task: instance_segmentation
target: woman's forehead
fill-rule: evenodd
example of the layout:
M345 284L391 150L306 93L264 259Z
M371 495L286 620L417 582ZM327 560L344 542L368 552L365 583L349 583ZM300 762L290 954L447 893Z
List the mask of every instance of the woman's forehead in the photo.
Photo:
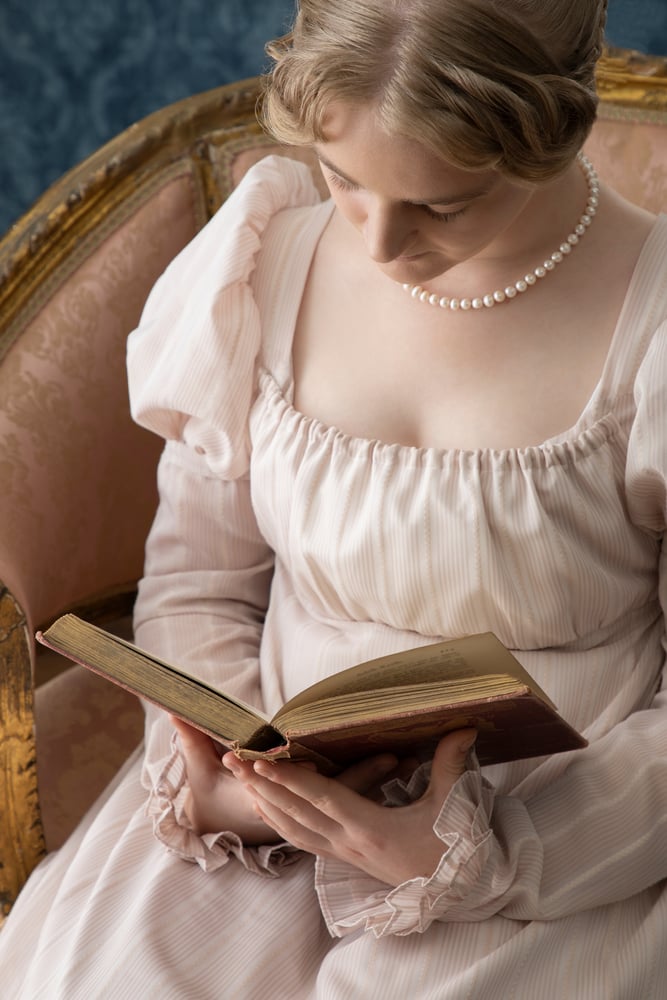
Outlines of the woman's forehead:
M325 141L315 144L315 149L322 163L350 183L413 202L429 204L445 204L484 193L498 181L499 173L494 169L466 170L453 164L413 138L389 133L382 125L372 104L356 104L333 102L327 109L324 131Z

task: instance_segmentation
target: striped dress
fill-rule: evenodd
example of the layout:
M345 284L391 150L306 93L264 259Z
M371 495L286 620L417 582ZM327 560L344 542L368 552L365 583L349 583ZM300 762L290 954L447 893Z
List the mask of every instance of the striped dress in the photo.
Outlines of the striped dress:
M43 862L30 879L0 935L1 994L7 1000L90 1000L94 998L341 1000L358 997L464 1000L662 1000L667 994L667 692L661 689L666 588L661 543L665 523L667 450L667 219L657 220L638 262L599 383L576 425L538 447L489 451L420 449L351 437L300 412L293 405L291 341L309 264L333 206L320 202L304 167L271 158L253 168L230 201L158 281L129 345L130 386L134 418L167 440L159 471L161 503L151 534L136 613L136 641L272 713L304 686L359 661L443 637L492 629L591 743L586 750L465 772L444 803L435 827L444 845L435 873L392 888L342 863L313 858L285 845L249 849L230 831L197 837L182 814L185 782L181 757L163 715L148 709L145 749L132 759L65 846ZM387 788L387 802L402 803L420 794L425 776L419 771L410 783Z

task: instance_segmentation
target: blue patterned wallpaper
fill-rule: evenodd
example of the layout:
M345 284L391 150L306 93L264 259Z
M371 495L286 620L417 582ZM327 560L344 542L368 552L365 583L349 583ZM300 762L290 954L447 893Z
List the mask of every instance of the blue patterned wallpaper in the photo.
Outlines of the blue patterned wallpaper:
M200 91L260 72L265 65L264 44L285 30L293 14L294 0L107 0L0 0L0 234L19 217L45 188L68 169L132 123L164 105Z
M164 105L199 91L260 72L265 62L264 45L268 39L282 33L294 10L293 0L83 0L0 0L0 234L21 215L46 187L77 162L130 124ZM610 0L609 37L613 43L655 52L667 52L667 0Z
M667 0L609 0L607 34L609 39L613 44L651 54L667 55Z

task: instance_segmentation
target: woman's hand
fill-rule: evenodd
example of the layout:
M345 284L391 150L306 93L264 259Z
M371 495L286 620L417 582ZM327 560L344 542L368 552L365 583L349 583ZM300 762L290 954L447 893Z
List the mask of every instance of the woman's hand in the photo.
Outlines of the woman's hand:
M421 798L406 807L386 808L361 793L395 766L396 760L386 756L371 759L350 769L335 779L326 778L315 771L289 762L241 762L231 754L225 754L224 763L248 788L262 820L285 840L298 848L320 856L337 858L392 886L416 877L429 877L437 867L445 847L432 830L444 801L465 768L466 756L477 735L471 729L448 734L439 744L435 754L429 786Z
M172 716L171 721L178 733L185 762L189 788L185 809L196 833L200 834L227 831L236 833L246 845L257 845L277 843L283 838L261 819L255 806L254 799L247 787L234 776L222 763L220 753L213 740L199 731Z

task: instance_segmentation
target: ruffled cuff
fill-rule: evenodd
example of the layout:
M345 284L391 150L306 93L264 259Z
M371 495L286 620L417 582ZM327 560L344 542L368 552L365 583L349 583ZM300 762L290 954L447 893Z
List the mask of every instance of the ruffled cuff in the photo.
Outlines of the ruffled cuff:
M260 876L274 878L279 876L281 869L297 860L301 852L286 842L256 847L246 846L235 832L228 831L198 835L192 828L184 808L187 790L184 762L173 738L172 750L150 792L145 813L152 819L154 836L172 852L185 860L197 863L205 872L212 872L224 866L233 856L249 871Z
M411 879L393 888L343 862L318 857L315 872L315 882L321 909L331 936L342 937L357 931L370 931L377 937L423 933L434 920L442 919L453 905L460 902L478 881L491 851L492 832L489 825L495 790L482 778L479 767L465 772L454 785L439 814L433 829L446 848L433 875ZM428 784L428 768L419 768L407 786L395 781L385 788L386 806L404 806L421 795Z

